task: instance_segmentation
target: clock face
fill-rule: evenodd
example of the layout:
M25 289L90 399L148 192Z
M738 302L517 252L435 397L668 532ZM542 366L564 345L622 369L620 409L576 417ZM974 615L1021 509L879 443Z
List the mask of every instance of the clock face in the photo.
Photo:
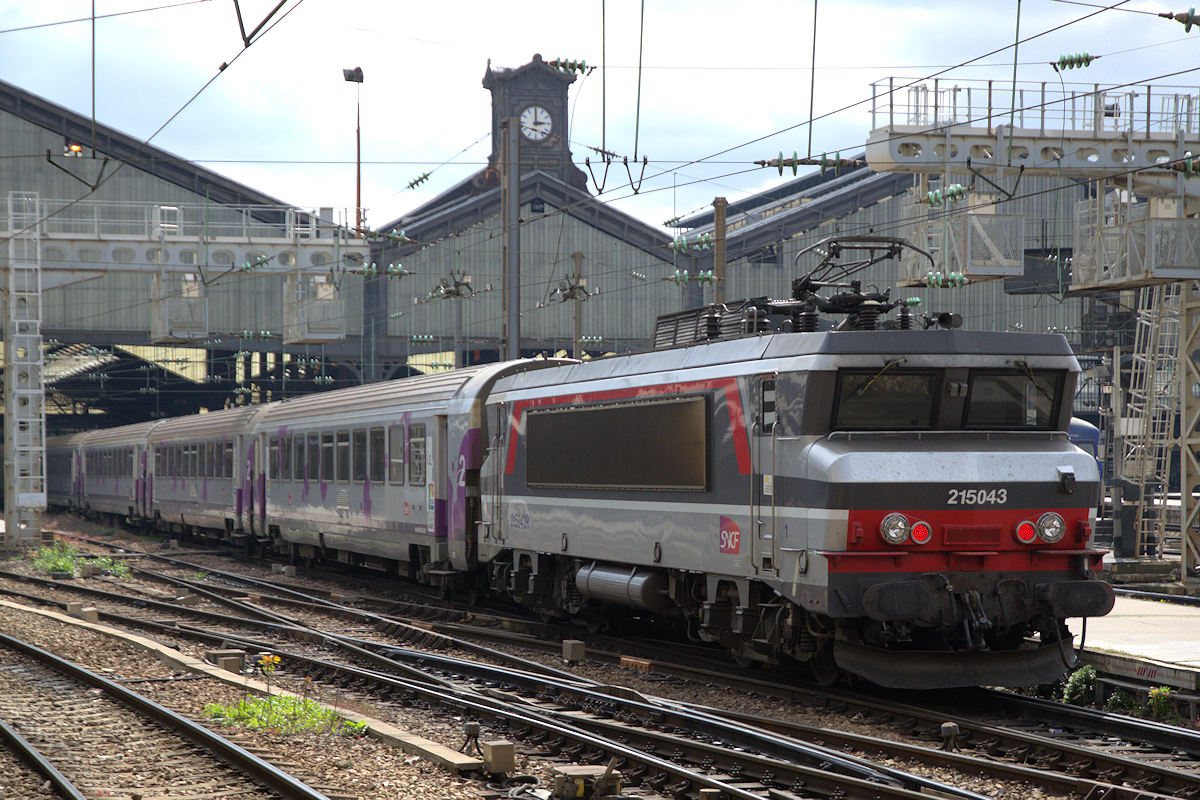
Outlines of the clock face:
M519 117L520 132L528 139L535 142L543 141L550 135L552 128L552 117L547 110L539 106L529 106L522 111Z

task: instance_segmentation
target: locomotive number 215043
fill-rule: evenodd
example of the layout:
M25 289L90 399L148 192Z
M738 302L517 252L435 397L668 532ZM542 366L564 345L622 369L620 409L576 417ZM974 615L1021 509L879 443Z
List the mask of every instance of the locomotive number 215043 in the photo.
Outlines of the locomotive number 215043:
M997 489L962 489L950 488L948 492L947 505L971 505L1002 504L1007 501L1007 490L1003 488Z

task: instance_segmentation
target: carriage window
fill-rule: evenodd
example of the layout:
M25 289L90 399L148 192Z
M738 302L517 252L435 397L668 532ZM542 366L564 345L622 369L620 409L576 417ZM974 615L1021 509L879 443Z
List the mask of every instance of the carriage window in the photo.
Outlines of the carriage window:
M421 424L409 425L408 457L409 463L408 473L410 485L422 485L425 481L425 451L426 447L425 436L425 426Z
M531 486L567 486L600 489L672 489L684 491L705 491L708 487L708 435L709 427L708 397L694 396L646 402L549 409L529 412L526 421L527 444L526 451L527 482ZM612 435L616 429L633 432L627 438Z
M384 428L372 428L370 434L369 477L372 483L382 483L385 479L387 460L385 433Z
M367 476L368 453L367 448L367 431L362 429L353 431L353 478L355 482L362 482L366 480Z
M321 433L320 477L322 481L330 482L334 481L334 467L335 463L334 454L334 434L330 432Z
M307 437L307 476L310 481L317 481L320 477L320 472L319 468L321 464L320 455L320 439L318 434L314 433L310 433Z
M965 424L969 427L1046 430L1054 427L1062 391L1064 372L1060 370L1025 370L1008 371L972 371L969 382Z
M204 473L205 477L216 477L216 472L214 462L215 443L207 441L204 445Z
M844 370L838 372L833 427L840 430L853 429L918 429L932 427L940 373L933 372L889 371L889 365L880 369L859 371Z
M405 429L402 424L388 428L390 450L389 473L389 482L393 484L404 484L404 473Z
M295 480L300 481L304 480L307 474L307 469L305 464L306 444L306 438L304 434L297 434L294 436L293 465L293 472Z
M290 481L292 478L292 438L290 435L280 436L280 478L284 481Z
M224 473L226 478L235 478L233 466L234 462L233 442L226 442L224 445Z
M348 482L350 471L350 435L348 431L338 431L336 435L336 480L339 482Z
M277 439L272 438L268 446L269 454L269 475L272 480L278 480L280 476L279 469L279 447Z

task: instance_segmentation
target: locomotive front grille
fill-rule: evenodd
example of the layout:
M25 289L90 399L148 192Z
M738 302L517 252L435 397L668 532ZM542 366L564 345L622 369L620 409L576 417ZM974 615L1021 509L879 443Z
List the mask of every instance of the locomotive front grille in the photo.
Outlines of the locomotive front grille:
M952 546L963 545L997 545L1002 541L1003 531L1002 527L998 525L980 525L976 526L960 525L946 525L944 539L946 545Z

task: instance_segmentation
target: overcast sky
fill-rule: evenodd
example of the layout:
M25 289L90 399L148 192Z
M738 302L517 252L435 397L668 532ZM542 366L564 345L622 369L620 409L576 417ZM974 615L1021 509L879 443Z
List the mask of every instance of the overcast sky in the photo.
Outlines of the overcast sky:
M490 151L490 94L480 85L489 59L495 67L519 67L533 57L582 59L597 68L570 88L572 150L581 169L591 145L650 162L636 195L620 162L611 167L601 197L653 226L707 206L718 195L734 200L792 177L752 166L756 159L808 151L813 2L645 1L626 0L525 3L467 0L416 3L378 0L287 0L248 49L242 46L233 0L95 0L95 112L99 121L229 176L292 205L353 207L355 87L343 80L342 68L362 66L363 200L371 226L384 225L478 170ZM999 53L941 76L942 82L1011 81L1019 4L1009 2L841 2L818 0L812 152L861 150L870 126L871 83L892 76L922 77L1000 48ZM1108 11L1019 45L1017 79L1058 85L1059 77L1047 64L1067 52L1103 55L1090 69L1065 72L1066 80L1121 84L1200 67L1200 31L1146 14ZM0 78L87 116L92 109L92 0L88 0L0 0ZM1098 8L1046 0L1020 3L1020 34L1023 39L1097 12ZM246 27L253 28L278 4L278 0L241 0ZM1196 89L1200 70L1156 82ZM1155 11L1186 9L1133 0L1121 8ZM433 176L415 190L406 185L427 170Z

